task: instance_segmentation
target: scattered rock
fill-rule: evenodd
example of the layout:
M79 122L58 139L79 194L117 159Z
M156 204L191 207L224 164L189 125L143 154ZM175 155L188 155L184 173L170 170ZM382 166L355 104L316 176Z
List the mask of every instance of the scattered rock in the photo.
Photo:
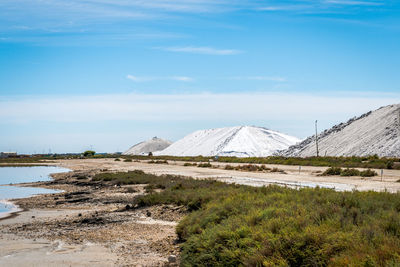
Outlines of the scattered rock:
M175 263L176 261L176 256L175 255L172 255L168 256L168 262L171 263Z

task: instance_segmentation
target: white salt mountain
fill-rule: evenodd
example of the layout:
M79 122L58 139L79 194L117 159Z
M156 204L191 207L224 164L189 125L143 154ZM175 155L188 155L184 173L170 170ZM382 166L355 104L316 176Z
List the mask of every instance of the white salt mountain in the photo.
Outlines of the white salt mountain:
M263 157L271 155L277 151L285 149L292 145L296 144L300 140L295 137L284 134L264 128L248 126L239 126L237 127L231 127L196 131L179 140L164 150L156 153L158 155L185 156L225 156L248 157Z
M384 106L377 110L369 112L358 117L349 120L348 122L337 125L328 130L326 130L318 135L319 156L360 156L377 155L381 157L400 157L400 126L399 122L400 110L400 104ZM302 142L280 153L282 156L307 157L316 155L316 150L315 135L306 139Z
M133 146L122 154L125 155L148 155L150 152L153 153L157 151L160 151L166 148L172 144L172 142L170 141L155 137L151 139L143 142L141 142Z

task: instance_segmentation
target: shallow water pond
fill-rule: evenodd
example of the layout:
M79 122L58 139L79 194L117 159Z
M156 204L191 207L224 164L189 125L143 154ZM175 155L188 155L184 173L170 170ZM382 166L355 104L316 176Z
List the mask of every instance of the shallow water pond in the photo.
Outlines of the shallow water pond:
M17 208L6 200L10 199L31 197L29 196L40 194L56 193L60 191L48 189L33 187L28 187L10 186L10 184L16 184L21 183L43 181L47 181L51 180L50 174L55 173L68 172L68 169L52 166L35 166L31 167L0 167L0 217L7 213L16 209Z

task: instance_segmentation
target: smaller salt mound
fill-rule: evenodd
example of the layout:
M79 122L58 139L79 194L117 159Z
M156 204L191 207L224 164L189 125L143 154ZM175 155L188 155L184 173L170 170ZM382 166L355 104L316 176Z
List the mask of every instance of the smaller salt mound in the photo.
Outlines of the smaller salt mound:
M154 153L152 152L160 151L166 148L172 144L172 142L170 141L155 137L152 138L152 139L145 141L139 143L133 146L122 154L125 155L148 155L150 152Z

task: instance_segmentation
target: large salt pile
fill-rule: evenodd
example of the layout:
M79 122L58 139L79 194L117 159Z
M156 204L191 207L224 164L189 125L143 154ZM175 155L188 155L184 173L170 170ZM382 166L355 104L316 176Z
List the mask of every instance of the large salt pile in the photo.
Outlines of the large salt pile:
M164 150L155 154L160 155L183 156L225 156L248 157L263 157L271 155L277 151L285 149L295 144L300 141L298 138L260 127L246 126L232 127L202 130L194 132L179 140Z

